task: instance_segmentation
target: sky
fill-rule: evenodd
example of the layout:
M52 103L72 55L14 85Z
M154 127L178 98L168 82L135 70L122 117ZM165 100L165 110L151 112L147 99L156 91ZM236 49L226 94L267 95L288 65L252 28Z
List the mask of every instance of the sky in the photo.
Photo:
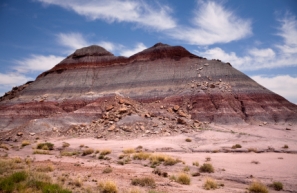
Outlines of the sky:
M42 72L50 69L77 49L95 44L103 47L117 56L130 56L154 45L159 42L171 45L181 45L194 54L210 59L219 59L225 62L230 62L233 67L241 71L262 85L292 102L297 104L297 0L173 0L0 0L0 96L14 87L23 84L30 80L34 80Z

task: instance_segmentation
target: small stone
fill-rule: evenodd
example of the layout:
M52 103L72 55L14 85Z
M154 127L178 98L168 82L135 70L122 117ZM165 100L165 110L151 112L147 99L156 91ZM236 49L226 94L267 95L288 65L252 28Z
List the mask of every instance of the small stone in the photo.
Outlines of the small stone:
M205 62L204 66L208 66L210 64L206 63Z
M29 132L30 136L34 136L36 134L34 133L30 133Z
M18 136L23 136L23 133L22 132L18 132L17 135Z
M199 79L201 76L201 74L198 74Z
M263 122L264 125L268 124L266 123L268 122Z
M175 111L179 110L180 107L177 105L176 104L173 108L174 112Z
M109 111L113 109L115 107L112 105L107 105L105 108L106 111Z
M101 135L96 136L97 139L103 138L103 136Z
M117 126L113 125L109 127L108 130L109 131L113 131L116 127Z
M145 114L146 119L147 118L150 118L151 117L150 114L146 113L148 114Z
M148 134L151 132L148 130L146 130L145 133Z
M129 110L125 107L123 107L118 110L120 114L125 113Z
M180 118L178 118L177 121L178 124L186 124L186 121L184 119Z

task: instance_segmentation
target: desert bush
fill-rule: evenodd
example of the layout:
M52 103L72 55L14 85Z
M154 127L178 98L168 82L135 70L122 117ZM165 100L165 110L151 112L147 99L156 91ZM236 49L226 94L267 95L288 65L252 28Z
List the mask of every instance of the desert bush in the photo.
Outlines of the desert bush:
M183 169L184 172L189 172L190 171L190 167L189 166L185 166Z
M77 177L79 178L75 178L72 182L74 186L75 185L77 187L81 187L83 184L82 180L80 179L82 178Z
M94 149L90 148L86 149L84 149L82 153L82 156L84 156L94 153Z
M166 172L162 172L159 168L155 168L157 169L154 169L152 173L156 174L160 176L167 177L168 175L168 173Z
M158 165L163 162L164 165L174 165L179 162L181 161L170 156L163 154L153 154L151 155L150 155L149 159L151 164L154 165Z
M203 185L203 188L207 190L213 189L217 189L218 186L216 181L214 179L210 178L206 178L206 179Z
M271 186L273 187L273 189L278 191L283 190L283 184L280 182L273 182Z
M194 161L192 165L198 167L199 166L199 162L197 160L195 163Z
M63 148L69 147L71 145L69 143L65 142L63 142L62 145Z
M243 147L239 144L236 144L232 146L232 149L241 148Z
M193 141L189 138L186 138L185 140L186 142L190 142Z
M111 153L111 150L109 149L103 149L105 150L101 150L100 155L104 155L103 156L107 155Z
M26 140L23 140L21 146L23 147L31 144L30 141Z
M156 186L155 181L152 177L145 177L141 178L136 178L132 179L131 184L137 186L143 186L154 187Z
M80 152L74 151L75 152L69 151L61 151L60 154L62 156L69 156L78 155L79 153Z
M37 149L48 150L53 150L54 144L47 142L45 143L41 143L37 144Z
M50 172L54 171L54 166L52 164L48 164L50 165L38 166L36 169L36 171L41 172Z
M205 160L206 162L211 161L211 157L206 157Z
M129 149L124 149L123 152L125 154L130 154L135 153L135 149L131 148L127 148Z
M204 163L199 169L200 172L209 173L213 173L214 172L214 168L213 168L212 164L206 163Z
M106 167L103 171L102 173L111 173L112 172L112 168L110 167Z
M179 184L189 185L191 180L190 176L188 174L184 173L180 173L177 177L176 182L181 183Z
M287 149L290 147L288 145L284 145L282 148Z
M47 150L35 150L34 149L33 154L41 154L48 155L51 153Z
M106 180L108 181L100 182L98 186L100 193L117 193L118 191L117 186L115 182L110 180Z
M136 160L145 160L149 158L151 154L152 153L142 152L138 152L140 153L136 153L133 155L133 159Z
M260 182L251 182L253 183L249 186L248 190L253 193L268 193L268 190L266 186Z

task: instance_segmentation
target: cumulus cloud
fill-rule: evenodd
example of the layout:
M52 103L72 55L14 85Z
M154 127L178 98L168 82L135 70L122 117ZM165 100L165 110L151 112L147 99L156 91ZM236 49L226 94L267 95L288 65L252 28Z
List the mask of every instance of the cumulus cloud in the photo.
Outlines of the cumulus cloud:
M0 96L4 95L4 93L10 90L11 90L12 87L21 85L25 83L30 80L33 80L33 78L17 73L8 73L6 74L0 73Z
M252 76L251 78L255 80L257 82L270 90L284 97L290 101L296 104L297 104L297 88L297 77L293 77L289 75L282 75L271 77L270 77L258 75L256 76Z
M49 5L56 5L75 12L80 15L84 16L92 20L103 20L111 23L114 22L127 22L134 23L138 26L143 27L148 27L157 30L162 30L174 28L176 25L175 20L169 15L172 11L170 7L165 5L158 4L154 6L148 4L144 1L130 0L99 0L101 1L87 0L82 1L80 0L69 0L65 1L57 0L36 0Z
M77 33L72 32L70 33L61 33L57 34L57 42L61 45L66 47L72 50L74 50L87 46L89 46L89 42L87 42L85 38L81 35L83 34Z
M20 73L35 72L40 72L48 70L55 66L57 64L65 58L63 57L52 55L47 56L41 55L32 55L28 58L25 58L21 60L18 60L16 61L17 65L13 67L13 69Z
M217 43L226 43L244 38L252 34L251 21L247 19L243 19L239 17L232 11L226 9L223 5L213 1L199 1L198 8L195 12L194 17L192 20L193 27L185 26L181 26L177 27L169 32L168 35L172 37L186 42L190 44L199 45L209 45Z
M208 49L196 50L194 52L199 55L211 59L219 59L225 62L230 62L232 65L241 70L256 70L268 68L277 68L284 67L297 66L297 30L297 21L295 17L291 16L280 20L280 24L279 33L276 35L283 37L283 42L272 46L273 47L260 49L258 48L252 48L247 50L246 54L242 56L238 56L235 52L227 52L222 49L218 47Z
M147 48L143 43L137 43L135 47L131 49L123 49L120 53L120 55L128 57L141 51L142 51Z

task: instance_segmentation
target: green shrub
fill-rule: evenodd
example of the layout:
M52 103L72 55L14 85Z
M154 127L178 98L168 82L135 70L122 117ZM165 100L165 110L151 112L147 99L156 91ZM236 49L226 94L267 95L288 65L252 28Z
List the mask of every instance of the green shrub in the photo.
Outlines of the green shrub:
M27 173L24 171L19 171L21 172L16 172L5 178L0 181L0 192L8 193L12 193L15 189L17 185L17 183L21 182L26 180L27 176Z
M272 187L275 188L273 189L278 191L283 190L283 184L280 182L273 182Z
M199 168L200 172L209 173L214 173L214 169L212 165L208 163L205 163Z

